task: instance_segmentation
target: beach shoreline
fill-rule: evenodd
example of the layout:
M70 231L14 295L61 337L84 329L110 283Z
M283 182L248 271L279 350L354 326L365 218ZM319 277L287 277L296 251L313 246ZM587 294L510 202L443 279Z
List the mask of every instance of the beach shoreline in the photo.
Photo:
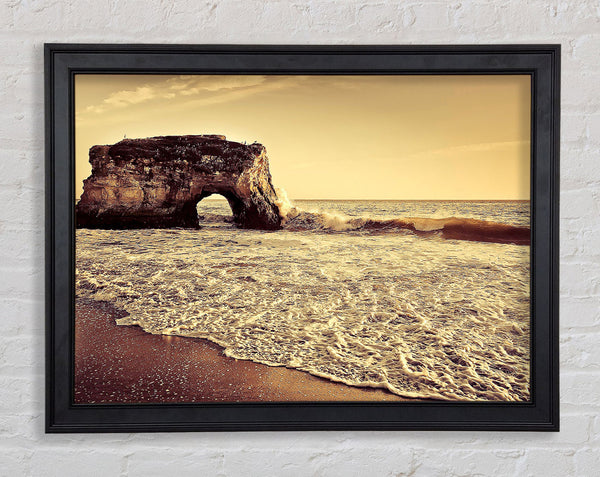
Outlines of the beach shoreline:
M114 320L127 314L108 303L79 298L76 302L75 331L75 369L74 404L121 403L260 402L395 401L419 401L399 396L382 389L355 387L317 377L305 372L281 366L274 367L250 361L231 358L224 355L222 347L205 339L150 334L135 326L118 326Z

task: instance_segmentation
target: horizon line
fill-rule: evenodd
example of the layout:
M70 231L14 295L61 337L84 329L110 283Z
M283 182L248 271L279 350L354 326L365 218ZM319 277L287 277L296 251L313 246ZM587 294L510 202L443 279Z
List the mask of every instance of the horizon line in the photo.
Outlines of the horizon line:
M451 202L530 202L532 199L403 199L378 199L362 198L358 199L354 198L353 199L335 198L291 198L292 201L408 201ZM222 200L216 198L210 199L214 195L222 195L217 193L215 193L202 200ZM222 196L226 200L224 196Z

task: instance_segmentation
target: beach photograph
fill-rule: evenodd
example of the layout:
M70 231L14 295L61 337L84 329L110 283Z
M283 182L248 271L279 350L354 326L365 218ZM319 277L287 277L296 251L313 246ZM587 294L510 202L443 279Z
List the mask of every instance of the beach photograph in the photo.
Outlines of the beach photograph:
M531 77L527 75L197 75L76 74L74 80L75 144L75 361L73 397L75 404L142 403L413 401L442 402L531 402Z

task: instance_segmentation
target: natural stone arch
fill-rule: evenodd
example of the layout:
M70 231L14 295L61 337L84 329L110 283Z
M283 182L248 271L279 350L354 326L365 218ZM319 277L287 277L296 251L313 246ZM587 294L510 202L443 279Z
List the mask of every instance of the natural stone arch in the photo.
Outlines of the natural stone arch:
M257 144L248 145L226 140L224 136L171 136L140 139L126 139L113 145L95 146L90 149L91 176L84 181L84 192L76 208L77 226L91 228L157 228L180 227L195 228L199 227L196 203L212 194L220 194L228 200L236 224L242 228L277 229L281 223L276 194L271 181L268 160L264 146Z

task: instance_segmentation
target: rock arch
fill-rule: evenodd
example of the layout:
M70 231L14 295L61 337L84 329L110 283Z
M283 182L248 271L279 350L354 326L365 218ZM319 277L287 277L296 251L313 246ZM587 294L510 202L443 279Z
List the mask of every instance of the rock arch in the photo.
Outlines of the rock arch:
M91 176L84 181L84 190L76 209L77 227L94 228L161 228L180 227L195 228L199 227L196 204L209 195L220 194L228 200L236 224L241 227L272 230L280 228L281 223L276 194L272 184L266 150L260 143L248 145L226 140L225 136L203 135L199 136L164 136L141 139L125 139L113 145L93 146L90 150Z

